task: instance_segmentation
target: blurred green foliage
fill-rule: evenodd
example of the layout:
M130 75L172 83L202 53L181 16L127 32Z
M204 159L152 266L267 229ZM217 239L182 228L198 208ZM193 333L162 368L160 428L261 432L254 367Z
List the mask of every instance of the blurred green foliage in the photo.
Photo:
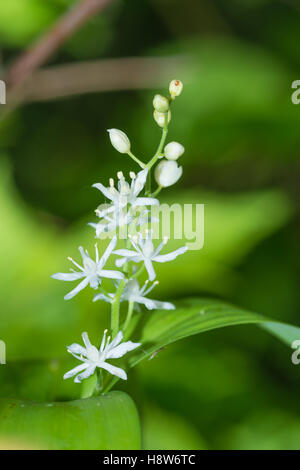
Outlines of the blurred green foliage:
M115 57L181 54L189 57L189 65L181 78L185 83L184 92L175 104L168 138L182 142L186 149L182 161L184 172L180 184L161 196L165 201L205 203L205 247L175 261L171 268L162 265L158 272L160 284L155 293L155 298L172 299L188 296L212 294L280 320L300 325L299 264L299 184L300 110L290 100L292 80L299 79L299 56L297 48L300 28L300 11L297 1L263 0L250 1L222 0L185 1L184 7L179 0L119 0L74 35L51 60L52 64ZM146 158L153 154L160 133L152 118L152 95L158 90L97 93L23 106L1 123L0 206L1 219L0 244L1 267L0 288L1 295L0 336L7 344L7 366L0 366L0 396L41 401L78 398L78 386L61 379L63 373L75 364L66 356L65 345L78 340L82 331L87 330L96 343L108 320L108 306L91 302L92 292L87 290L70 302L62 300L67 287L50 279L52 273L67 267L66 255L77 256L77 247L81 244L91 249L94 243L92 232L85 224L94 218L93 209L102 201L90 185L98 181L105 182L120 169L136 169L134 164L111 148L106 132L109 127L121 128L131 137L136 155ZM144 422L144 448L299 449L300 411L298 402L299 370L290 363L290 351L255 327L235 327L188 339L161 352L151 361L144 362L131 372L128 384L119 384L136 400ZM2 65L6 65L73 3L69 0L0 0L0 38Z

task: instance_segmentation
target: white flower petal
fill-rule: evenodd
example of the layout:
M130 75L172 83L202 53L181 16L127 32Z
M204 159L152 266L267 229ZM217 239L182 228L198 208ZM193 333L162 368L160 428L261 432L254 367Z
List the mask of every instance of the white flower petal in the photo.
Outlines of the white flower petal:
M154 252L152 258L158 255L167 242L167 239L164 239L157 247Z
M85 288L88 284L89 282L87 278L84 279L84 280L79 283L76 287L76 288L71 291L66 295L64 297L65 300L68 300L72 298L79 292Z
M161 306L158 306L158 303L162 304L164 302L160 302L149 299L141 295L131 296L131 300L137 303L145 305L147 309L152 310L162 308Z
M145 267L147 271L149 276L149 280L152 281L155 279L156 275L156 274L151 261L149 259L145 259L144 261Z
M83 272L73 272L71 273L57 273L52 275L51 277L54 279L56 279L66 281L72 281L77 280L85 276Z
M106 278L115 279L120 279L120 280L124 279L124 274L118 271L112 270L102 270L99 272L99 276Z
M127 258L120 258L118 259L117 259L115 263L117 267L122 267L127 260Z
M154 305L153 308L154 309L172 310L174 310L176 306L169 302L165 302L154 300L151 299L152 304Z
M86 349L80 345L76 343L74 343L69 346L67 346L67 351L74 355L74 354L78 354L81 355L86 356Z
M173 260L178 256L186 252L187 251L187 247L182 247L180 248L167 254L154 256L152 259L153 261L162 263Z
M109 343L106 349L105 347L105 351L108 351L112 349L116 346L121 342L123 338L123 334L122 331L119 331L116 336L112 341L110 344Z
M170 186L174 184L178 181L182 174L182 167L178 167L178 165L176 161L164 160L159 163L155 169L155 179L159 186L166 187Z
M91 365L86 369L86 370L75 377L74 381L75 383L79 383L84 379L85 379L94 374L96 367L97 366Z
M90 258L87 252L87 250L86 252L82 246L79 246L78 248L80 253L83 260L83 262L87 259L91 260L90 259Z
M113 375L114 375L124 380L127 380L127 376L126 372L122 369L112 365L105 362L99 362L97 365L97 366L106 370Z
M88 334L87 332L83 332L82 334L82 338L86 348L88 348L92 346L92 345L89 339Z
M136 179L134 180L133 191L133 195L136 196L139 194L144 187L146 183L148 172L148 168L143 169L145 170L140 171L137 175Z
M102 221L97 224L96 225L96 238L100 238L100 235L105 232L108 232L106 233L113 231L115 228L113 224L111 223L103 223L103 221Z
M136 256L137 253L135 251L126 249L117 249L112 253L123 257L129 257Z
M138 197L134 202L134 204L132 205L136 206L159 205L159 201L157 199L148 197Z
M92 187L97 189L102 192L103 195L107 198L113 201L114 201L114 195L112 193L111 188L106 188L105 186L100 183L95 183L97 184L93 184Z
M112 299L104 294L100 293L100 294L95 295L93 299L93 302L100 300L103 300L109 303L113 302L112 301Z
M89 367L89 364L85 363L82 363L74 368L68 372L64 374L63 378L66 379L72 377L83 370L84 370Z
M104 253L99 262L99 267L103 268L115 247L117 242L117 238L118 237L114 236L107 247Z
M141 345L141 343L134 343L130 341L124 343L122 343L107 352L106 357L107 359L111 359L123 357L126 353L135 349Z
M101 204L96 210L96 215L100 218L104 217L112 212L116 211L115 210L115 208L114 204Z

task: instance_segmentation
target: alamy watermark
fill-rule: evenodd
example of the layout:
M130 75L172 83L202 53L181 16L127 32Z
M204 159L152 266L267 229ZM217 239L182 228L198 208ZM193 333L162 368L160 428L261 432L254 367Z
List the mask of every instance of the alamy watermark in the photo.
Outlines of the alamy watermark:
M300 362L300 340L294 340L292 344L291 345L292 348L296 350L291 354L291 360L294 365L298 365Z
M6 85L4 81L2 80L0 80L0 104L4 105L5 103L6 105Z
M117 233L119 239L127 240L129 238L134 238L141 235L146 237L147 232L151 231L151 236L152 240L166 239L185 240L188 250L199 250L203 248L204 244L204 204L183 204L175 203L171 205L164 203L159 205L155 205L148 209L145 207L132 207L128 212L124 209L118 210L112 214L106 214L100 222L96 224L91 224L96 230L96 237L102 239L111 238ZM106 208L102 205L95 211L103 214Z
M300 80L294 80L292 83L291 87L296 90L292 93L291 97L291 100L293 104L298 105L300 102Z
M0 365L2 364L6 364L6 345L4 341L0 340Z

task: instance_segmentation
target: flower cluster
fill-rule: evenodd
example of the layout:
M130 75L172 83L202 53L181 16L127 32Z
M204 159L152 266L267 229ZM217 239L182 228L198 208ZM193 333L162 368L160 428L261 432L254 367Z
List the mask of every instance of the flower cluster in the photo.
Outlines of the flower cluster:
M131 157L139 166L141 170L137 173L129 172L129 182L120 170L117 174L117 185L112 177L108 186L98 183L93 185L105 198L95 211L99 221L89 224L94 230L96 239L102 238L104 234L110 235L111 240L100 258L97 242L95 246L95 259L91 258L87 250L79 247L82 260L82 264L68 258L77 269L72 268L69 273L58 273L51 276L55 279L66 281L81 281L64 297L67 301L88 286L95 290L94 301L104 301L111 304L111 330L109 338L105 330L99 349L90 343L87 333L82 334L85 347L74 343L66 349L82 363L65 374L64 378L75 377L74 382L80 382L97 372L99 385L102 369L126 381L127 376L124 370L111 364L106 360L117 359L140 346L140 343L134 343L130 341L122 342L123 337L130 337L132 316L135 311L140 312L143 305L147 310L160 309L176 309L172 303L149 299L148 295L156 285L156 264L171 261L188 249L183 246L174 251L162 253L168 240L164 238L162 242L155 246L151 225L158 220L150 216L151 206L159 206L159 201L156 197L161 190L176 183L182 175L182 168L177 162L184 152L184 147L178 142L170 142L165 145L171 114L170 107L174 99L182 92L182 83L178 80L173 80L169 87L169 97L155 95L153 102L155 122L163 129L158 150L148 163L144 163L132 153L130 140L123 131L116 129L108 129L110 142L116 150ZM128 310L124 323L120 324L120 303L128 303ZM157 189L151 193L151 169L156 165L154 176L157 183ZM107 262L114 256L115 269L106 269ZM114 288L108 290L103 280L110 280ZM117 243L124 243L124 237L126 241L126 247L117 247ZM128 229L134 228L136 232L133 236L128 233ZM140 284L140 277L145 275L147 279ZM151 226L143 232L143 225Z

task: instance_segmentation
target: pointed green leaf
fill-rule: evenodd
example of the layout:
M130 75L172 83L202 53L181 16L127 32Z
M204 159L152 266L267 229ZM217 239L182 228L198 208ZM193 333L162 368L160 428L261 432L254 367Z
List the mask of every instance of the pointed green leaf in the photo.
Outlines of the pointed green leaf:
M178 340L200 333L228 326L247 324L256 324L281 340L290 346L294 339L300 339L300 328L290 325L274 321L259 314L251 312L217 300L192 298L176 303L176 310L159 310L145 314L143 320L143 324L138 339L142 343L142 347L136 350L131 356L129 363L129 367L133 367L142 360L150 357L162 348ZM116 383L118 379L112 378L105 389L110 389L112 385Z
M291 346L294 340L299 340L300 338L300 328L295 326L279 322L265 322L260 326L264 329L269 332L276 337L281 340L289 346Z

